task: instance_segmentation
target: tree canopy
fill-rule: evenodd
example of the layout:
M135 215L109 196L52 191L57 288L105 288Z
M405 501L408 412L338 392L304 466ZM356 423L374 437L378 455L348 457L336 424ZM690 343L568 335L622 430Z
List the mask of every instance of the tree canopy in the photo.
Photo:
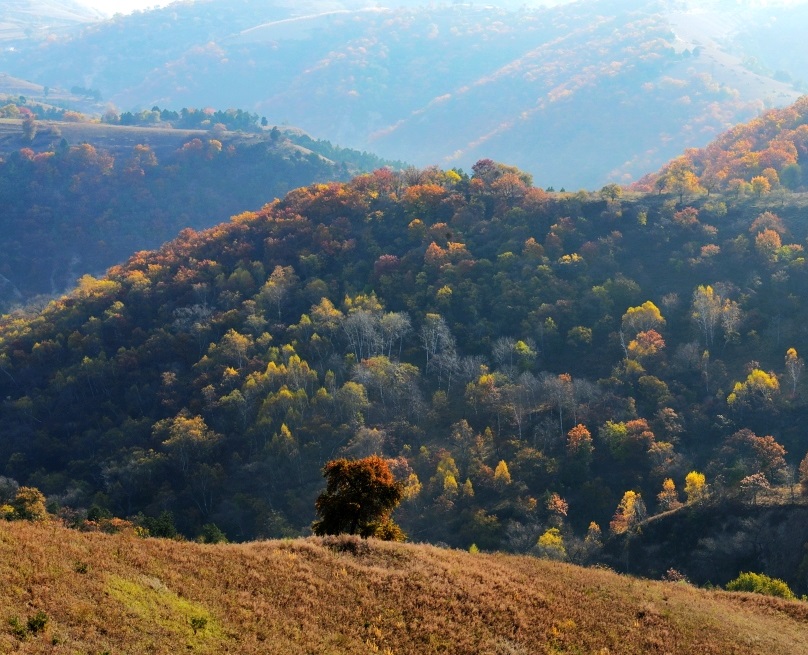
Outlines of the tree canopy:
M395 480L385 460L375 455L357 460L339 459L327 463L323 470L323 475L327 480L327 488L316 500L315 507L321 518L313 523L312 528L316 535L358 534L363 537L377 537L382 539L399 541L404 539L404 534L391 518L391 513L403 498L403 485Z

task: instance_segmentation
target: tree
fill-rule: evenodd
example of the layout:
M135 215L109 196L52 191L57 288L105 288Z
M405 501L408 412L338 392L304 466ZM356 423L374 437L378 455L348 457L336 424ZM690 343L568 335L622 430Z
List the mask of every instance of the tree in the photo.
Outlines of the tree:
M29 113L25 118L22 125L24 141L31 142L35 139L37 132L37 126L33 115Z
M636 338L630 341L626 349L633 359L641 360L653 357L661 352L665 347L665 342L661 335L655 330L651 329L649 330L637 333Z
M152 431L155 436L161 437L167 434L168 438L161 442L175 459L184 475L190 473L194 463L205 458L216 445L221 441L222 437L208 427L203 417L197 415L192 417L187 411L183 410L173 418L161 420L153 426Z
M768 373L755 367L750 372L744 382L736 382L731 393L727 396L727 402L730 407L756 406L769 407L773 403L773 399L779 388L779 381L773 372Z
M20 487L11 503L13 510L12 518L16 519L34 521L42 521L46 519L48 514L45 505L45 497L36 487Z
M551 527L542 534L538 539L536 546L541 556L551 559L563 560L567 560L567 553L564 544L563 536L557 527Z
M578 424L567 433L567 442L566 444L568 457L579 457L587 461L587 464L591 459L592 453L594 449L590 431L582 424Z
M667 478L663 481L662 490L657 496L657 499L661 510L664 511L672 510L681 507L682 503L678 500L678 494L676 490L675 484L671 478Z
M575 392L573 380L571 375L566 372L557 376L547 374L543 374L542 381L542 388L549 402L558 412L559 430L561 435L564 435L563 422L564 409L573 409L575 402Z
M504 460L500 460L495 469L494 474L494 483L501 489L511 484L511 476L507 464Z
M631 338L640 332L659 328L665 324L665 320L657 306L651 301L647 301L641 305L628 308L621 321L622 328Z
M772 186L770 181L765 176L757 176L752 178L750 182L752 191L757 197L767 194L771 191Z
M611 183L601 188L600 193L601 197L605 200L613 201L617 200L622 197L623 193L622 188L618 185L614 183Z
M755 506L758 495L771 489L769 482L765 475L762 473L755 473L755 474L747 476L741 480L739 486L742 493L751 499L751 504Z
M389 516L403 498L403 485L395 480L386 461L376 455L358 460L339 459L328 462L323 469L323 475L327 480L327 489L320 494L315 503L315 508L320 518L311 525L316 535L357 534L364 538L375 537L387 540L404 541L405 535Z
M798 357L798 354L795 348L789 348L786 354L785 361L785 366L788 379L791 385L791 394L793 398L796 394L796 389L801 377L804 367L804 363L802 359Z
M557 493L553 492L547 501L546 508L554 519L560 522L567 516L569 508L568 502Z
M277 311L278 317L280 320L283 305L291 291L297 284L299 280L294 270L291 266L284 267L277 265L262 288L259 297L268 304L273 305Z
M772 262L776 261L777 253L782 246L782 241L779 234L775 230L769 229L765 229L757 234L755 238L755 247L757 252L766 260Z
M708 347L712 345L716 328L720 321L722 306L722 299L714 290L712 286L708 285L704 286L700 286L694 291L693 298L693 307L692 316L694 320L701 329L705 337L705 342Z
M799 467L799 478L801 487L802 495L808 496L808 455L807 453L801 461Z
M707 491L706 478L704 474L692 470L685 478L685 486L684 490L687 497L687 503L689 504L698 502L705 498Z
M697 194L704 190L700 185L699 180L692 168L691 162L684 157L680 157L672 162L663 178L664 182L663 187L664 191L668 193L673 193L678 195L680 204L683 202L685 194Z
M645 519L645 507L640 494L631 490L625 492L610 523L610 531L615 535L623 534L632 531L641 521Z

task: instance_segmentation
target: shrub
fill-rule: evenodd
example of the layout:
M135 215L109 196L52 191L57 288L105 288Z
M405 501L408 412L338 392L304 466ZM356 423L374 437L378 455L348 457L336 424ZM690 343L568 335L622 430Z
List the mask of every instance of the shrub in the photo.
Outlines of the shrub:
M197 540L202 543L211 544L228 543L228 540L224 532L214 523L209 523L202 526L202 530Z
M190 624L195 635L198 631L203 630L207 627L208 622L208 618L203 616L195 616L190 618Z
M12 616L8 621L11 633L16 637L21 640L25 639L27 635L27 631L25 626L18 617Z
M46 519L48 515L45 505L45 497L36 487L20 487L17 492L11 504L13 510L13 518L17 519L35 521L41 521Z
M174 523L173 514L168 511L164 511L157 517L139 516L137 520L138 526L145 529L148 536L173 539L178 537L178 533Z
M662 576L662 580L666 582L681 583L689 583L689 580L685 574L673 568L669 568Z
M340 534L342 535L329 535L324 537L322 541L323 546L337 553L346 553L357 556L365 555L370 552L370 547L365 540L355 535Z
M758 574L750 572L742 573L735 579L731 581L726 585L726 589L730 591L743 591L778 597L786 599L795 599L795 596L786 583L780 579L772 578L764 574Z
M48 616L41 610L27 619L27 629L33 634L39 633L45 629L48 621Z

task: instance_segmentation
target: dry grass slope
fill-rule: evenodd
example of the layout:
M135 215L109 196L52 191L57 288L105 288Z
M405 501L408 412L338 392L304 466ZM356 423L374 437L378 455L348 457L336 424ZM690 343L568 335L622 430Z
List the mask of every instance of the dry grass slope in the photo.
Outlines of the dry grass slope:
M642 653L699 654L808 653L808 604L741 594L702 591L685 585L652 582L535 559L498 555L475 555L429 547L330 538L215 546L73 532L55 525L0 523L0 653L276 653L280 654L421 653L515 654L526 653L636 654ZM9 620L18 617L17 633L39 611L49 618L44 629L19 638Z

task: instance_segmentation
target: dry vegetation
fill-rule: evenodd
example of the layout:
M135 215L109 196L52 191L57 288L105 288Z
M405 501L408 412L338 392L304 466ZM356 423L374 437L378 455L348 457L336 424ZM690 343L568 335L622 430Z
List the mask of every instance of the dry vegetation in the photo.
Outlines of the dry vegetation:
M499 555L475 555L430 547L334 538L210 546L120 535L82 534L51 524L0 523L0 652L49 653L195 652L284 653L623 653L808 653L808 605L758 596L702 591L687 585L646 581L537 559ZM26 623L40 611L48 618L44 628L32 633Z
M157 127L123 126L89 122L71 122L44 120L37 121L38 135L35 143L29 144L22 140L22 121L18 119L0 119L0 154L8 155L25 146L31 146L38 150L46 150L49 145L55 145L63 138L71 144L87 143L115 154L124 152L128 154L136 144L148 144L154 152L161 156L171 154L184 143L195 137L208 138L212 137L212 132L204 130L178 129ZM229 133L225 132L214 135L225 144L253 144L267 139L268 135Z

